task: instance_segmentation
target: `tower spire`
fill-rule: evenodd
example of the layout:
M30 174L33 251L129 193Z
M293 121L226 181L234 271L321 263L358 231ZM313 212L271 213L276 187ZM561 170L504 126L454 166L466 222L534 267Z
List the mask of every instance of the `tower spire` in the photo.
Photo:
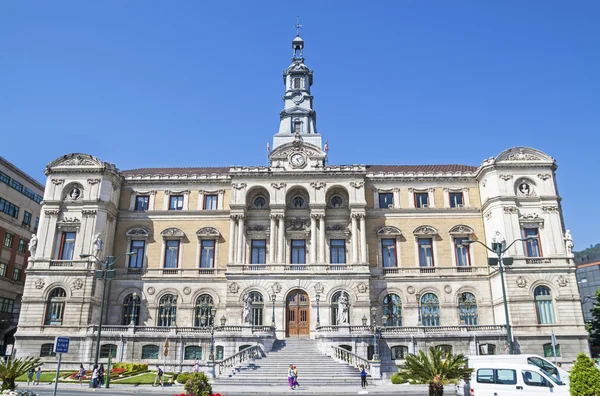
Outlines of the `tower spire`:
M295 26L296 30L296 37L299 37L299 29L303 27L302 26L299 22L299 16L297 16L297 22Z

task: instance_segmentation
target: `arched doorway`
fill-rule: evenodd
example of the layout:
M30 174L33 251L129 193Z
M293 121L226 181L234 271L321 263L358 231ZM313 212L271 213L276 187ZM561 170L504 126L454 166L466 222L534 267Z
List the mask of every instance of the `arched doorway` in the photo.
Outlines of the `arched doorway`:
M308 295L305 291L299 290L293 290L288 295L286 301L286 321L287 319L286 334L289 337L308 337L310 333L310 303Z

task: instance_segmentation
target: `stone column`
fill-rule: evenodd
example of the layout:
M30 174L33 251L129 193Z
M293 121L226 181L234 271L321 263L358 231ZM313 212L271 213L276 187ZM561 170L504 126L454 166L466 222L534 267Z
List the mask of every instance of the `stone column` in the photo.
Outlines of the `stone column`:
M229 248L228 263L234 263L235 243L235 232L236 220L234 215L230 215L230 227L228 239L229 239Z
M285 220L284 215L278 215L279 222L278 231L278 250L277 255L279 264L285 264L284 256L285 230Z
M352 225L351 226L351 233L352 255L352 262L357 264L358 260L358 232L357 219L355 214L353 213L351 216Z
M268 255L269 264L273 264L275 259L275 255L276 233L276 221L277 215L270 215L270 224L269 247L269 257Z
M366 226L365 215L361 213L360 218L360 223L361 245L361 263L367 263L367 251L366 230Z
M320 247L319 261L320 263L324 263L326 262L325 255L325 215L320 215L319 220L320 220L319 225L319 249Z
M244 229L244 225L245 219L243 215L239 215L238 226L238 232L237 253L237 260L238 264L243 264L242 260L243 256L242 256Z
M310 264L316 264L317 258L317 221L318 215L311 215L311 237L310 260Z

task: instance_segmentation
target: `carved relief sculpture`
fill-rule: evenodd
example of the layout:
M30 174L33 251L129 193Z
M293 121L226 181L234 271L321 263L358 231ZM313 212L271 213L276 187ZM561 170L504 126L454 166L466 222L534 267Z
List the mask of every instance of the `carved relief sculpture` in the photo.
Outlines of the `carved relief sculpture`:
M228 287L229 292L235 294L237 294L239 290L239 285L237 283L233 282Z

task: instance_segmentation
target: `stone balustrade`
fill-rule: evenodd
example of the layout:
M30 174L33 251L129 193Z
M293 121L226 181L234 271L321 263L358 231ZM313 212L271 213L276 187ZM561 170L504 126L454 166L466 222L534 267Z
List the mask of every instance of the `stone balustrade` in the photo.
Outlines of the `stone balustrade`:
M369 267L365 264L332 264L327 263L323 264L228 264L228 272L235 273L286 273L284 274L294 273L303 274L301 273L313 274L336 273L359 273L357 272L369 273Z
M448 334L483 333L488 334L490 333L505 334L505 325L478 325L476 326L434 326L428 327L422 326L414 327L390 326L378 327L381 331L382 336L405 335L432 334ZM317 333L325 336L330 335L338 335L341 333L348 333L358 335L371 335L373 330L368 326L321 326L316 328Z
M186 326L182 327L176 326L165 327L159 326L141 326L107 325L102 325L102 333L118 333L123 334L128 333L139 334L161 334L168 333L185 335L204 334L210 335L211 331L211 326L197 327ZM216 326L214 328L215 334L230 335L254 334L269 335L275 336L275 328L271 326L230 325ZM87 333L97 333L98 325L87 326Z
M455 266L453 267L395 267L383 268L383 272L386 277L403 276L401 277L412 276L426 277L453 276L461 277L467 275L489 275L489 268L486 266L467 266L461 267Z

